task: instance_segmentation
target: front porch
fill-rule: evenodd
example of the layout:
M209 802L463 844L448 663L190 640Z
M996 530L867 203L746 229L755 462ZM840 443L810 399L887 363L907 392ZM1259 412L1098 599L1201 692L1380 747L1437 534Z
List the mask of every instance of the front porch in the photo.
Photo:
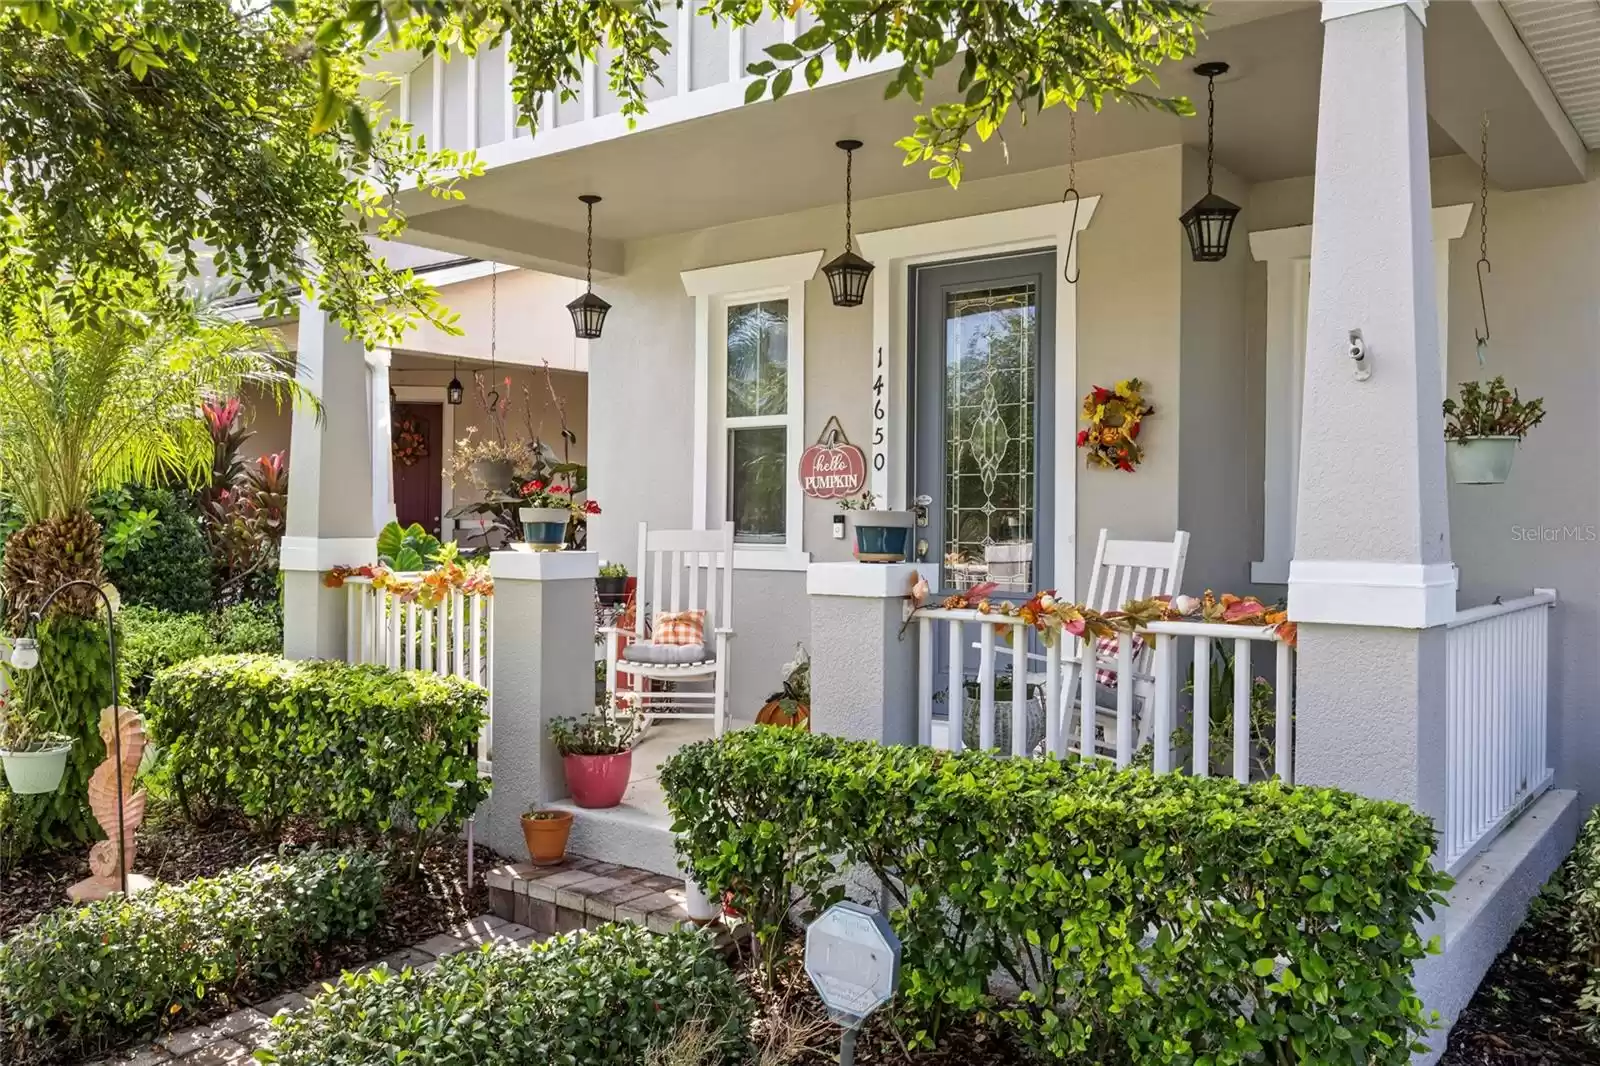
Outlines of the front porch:
M748 726L798 642L812 652L812 728L885 743L994 748L1014 757L1075 751L1159 771L1331 786L1408 804L1434 818L1440 866L1460 876L1429 1001L1450 1018L1575 831L1578 787L1595 788L1592 648L1600 580L1534 529L1582 529L1600 510L1600 448L1585 428L1592 381L1595 189L1584 181L1585 149L1493 5L1434 5L1352 5L1233 5L1200 56L1234 64L1218 88L1217 191L1243 206L1226 260L1194 262L1175 220L1208 183L1198 124L1111 109L1077 121L1046 111L1010 144L1009 164L984 154L959 192L922 187L883 146L902 112L873 103L878 74L841 81L777 104L719 110L682 129L508 151L474 202L418 218L418 239L568 271L575 265L559 213L566 196L598 189L599 290L614 308L591 354L591 490L607 509L590 523L591 553L548 558L497 553L487 672L495 718L482 758L498 766L496 794L479 828L514 849L522 810L565 795L545 723L591 703L596 561L636 558L638 528L706 531L733 521L729 728ZM1168 617L1118 631L1109 649L1043 646L1014 616L959 605L903 618L913 572L928 580L933 604L1001 571L1015 600L1052 588L1068 603L1088 599L1100 531L1141 544L1190 535L1186 569L1170 594L1232 593L1287 605L1298 648L1276 627ZM1439 409L1447 386L1502 371L1550 399L1552 423L1528 439L1510 483L1492 488L1447 483ZM834 421L865 451L868 487L892 509L928 501L909 565L860 565L834 527L835 502L806 497L793 468ZM623 808L579 814L573 844L582 855L672 873L677 867L653 769L692 729L662 723L647 737ZM1136 377L1153 405L1135 472L1084 467L1074 440L1084 393ZM816 273L843 219L831 141L850 132L874 145L857 162L854 218L861 252L876 265L865 308L836 308ZM1486 329L1468 237L1486 202L1494 218L1493 339L1482 367L1473 333ZM300 573L290 585L323 629L307 646L342 650L346 604ZM359 551L354 523L320 522L311 571ZM1012 389L979 414L954 401L964 373ZM773 169L757 128L788 134L785 166ZM1486 176L1475 157L1484 111L1493 112ZM453 614L404 630L444 642ZM1351 333L1361 334L1370 363L1351 364ZM1102 611L1141 598L1125 583ZM449 650L417 658L457 669ZM663 610L659 584L641 609Z

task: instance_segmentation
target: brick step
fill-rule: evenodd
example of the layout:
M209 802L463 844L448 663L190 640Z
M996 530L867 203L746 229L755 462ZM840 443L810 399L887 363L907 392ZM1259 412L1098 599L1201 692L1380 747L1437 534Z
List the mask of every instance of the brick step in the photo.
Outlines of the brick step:
M661 933L685 925L694 925L687 914L683 879L636 868L571 856L563 864L541 867L527 863L497 867L487 874L491 913L544 935L569 932L613 921L630 921ZM736 942L734 932L718 922L718 946L729 951ZM740 938L750 929L747 923L737 927Z

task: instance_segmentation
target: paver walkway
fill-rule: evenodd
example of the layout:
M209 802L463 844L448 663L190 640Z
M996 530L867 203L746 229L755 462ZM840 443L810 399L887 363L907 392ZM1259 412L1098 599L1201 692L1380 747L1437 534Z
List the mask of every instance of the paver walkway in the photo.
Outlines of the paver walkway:
M150 1066L165 1063L175 1066L214 1066L218 1064L247 1062L255 1049L264 1045L270 1034L269 1020L281 1013L297 1011L335 980L331 978L314 982L304 988L235 1011L209 1023L169 1033L149 1045L95 1062L95 1066ZM360 968L362 972L382 965L396 972L407 967L420 971L431 969L438 959L477 946L494 943L524 945L548 935L488 913L402 951L398 951Z

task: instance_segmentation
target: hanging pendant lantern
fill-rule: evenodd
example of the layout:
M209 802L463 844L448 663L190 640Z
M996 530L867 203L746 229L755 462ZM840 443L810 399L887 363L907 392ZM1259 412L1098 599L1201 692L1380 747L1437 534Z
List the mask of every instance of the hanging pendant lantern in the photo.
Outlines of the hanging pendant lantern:
M587 205L586 292L566 305L573 320L576 337L580 339L597 339L601 336L604 320L611 305L592 291L593 206L603 200L599 195L585 194L578 198Z
M854 307L863 304L869 278L874 268L872 263L852 251L852 205L853 151L862 147L862 141L851 139L837 141L835 146L847 153L846 196L846 234L843 252L824 266L823 271L828 280L833 304L842 307Z
M1206 194L1181 216L1180 220L1187 234L1193 260L1199 262L1220 261L1226 257L1232 228L1241 208L1213 192L1214 140L1214 79L1229 70L1229 64L1222 62L1208 62L1195 67L1195 73L1206 78L1208 83L1207 184Z
M458 376L458 364L453 362L452 371L452 378L448 384L446 389L448 405L457 406L463 404L464 394L464 387Z

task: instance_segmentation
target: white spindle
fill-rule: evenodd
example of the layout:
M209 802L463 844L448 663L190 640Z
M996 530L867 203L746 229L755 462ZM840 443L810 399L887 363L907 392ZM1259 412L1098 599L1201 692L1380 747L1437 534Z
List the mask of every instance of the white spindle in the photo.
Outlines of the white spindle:
M1253 642L1247 638L1235 639L1233 702L1233 774L1236 781L1248 784L1251 776L1250 761L1252 745L1250 708L1252 687L1251 656Z
M1212 638L1199 635L1193 642L1193 723L1194 749L1192 757L1192 772L1199 777L1208 777L1210 773L1210 708L1211 685L1210 675Z
M946 684L948 716L948 746L951 751L959 753L964 745L965 694L962 665L963 656L962 637L963 625L957 617L947 620L947 659Z
M1173 718L1173 690L1171 686L1174 661L1173 646L1176 639L1163 633L1155 636L1155 677L1153 739L1154 750L1153 767L1156 773L1169 773L1173 769L1171 754L1171 737Z
M1294 652L1290 644L1278 640L1275 645L1276 656L1275 713L1275 773L1286 784L1293 784L1293 743Z
M1059 639L1051 642L1046 651L1045 712L1045 738L1046 750L1051 758L1061 758L1064 753L1060 707L1062 680L1062 643Z
M994 698L995 683L994 628L989 624L980 625L979 700L979 749L987 752L994 748L994 717L995 713Z
M925 617L918 622L918 743L925 746L932 745L934 652L933 621Z
M1097 717L1096 676L1098 663L1096 641L1087 631L1079 641L1079 655L1080 665L1078 674L1079 690L1079 752L1085 759L1097 755L1096 738Z
M1121 632L1118 636L1117 663L1117 721L1116 760L1118 768L1124 768L1131 764L1134 746L1133 709L1134 687L1133 633Z
M1027 662L1028 628L1019 622L1013 625L1011 635L1012 698L1011 703L1012 735L1012 756L1029 754L1027 743Z

